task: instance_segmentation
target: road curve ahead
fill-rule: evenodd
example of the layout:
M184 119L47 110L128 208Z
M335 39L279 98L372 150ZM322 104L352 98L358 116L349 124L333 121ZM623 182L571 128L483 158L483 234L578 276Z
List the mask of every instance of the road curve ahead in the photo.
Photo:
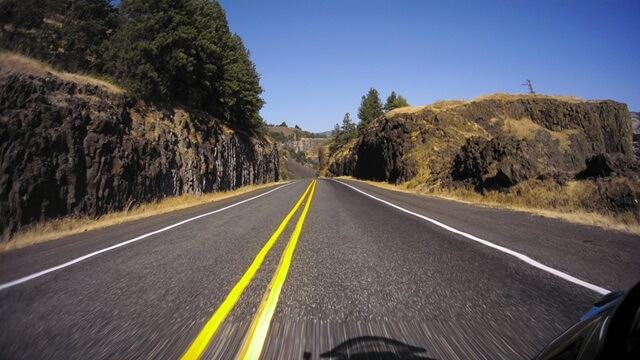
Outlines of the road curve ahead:
M640 237L518 213L383 190L366 184L343 180L311 179L272 187L217 202L0 254L0 359L98 359L111 358L196 359L341 359L356 347L388 351L419 359L523 359L530 358L589 309L592 303L608 290L627 289L640 279Z

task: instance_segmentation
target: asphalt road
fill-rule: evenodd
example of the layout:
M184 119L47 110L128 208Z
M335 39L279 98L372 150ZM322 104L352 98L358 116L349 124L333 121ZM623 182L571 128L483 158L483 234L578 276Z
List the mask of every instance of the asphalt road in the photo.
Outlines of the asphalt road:
M297 162L293 159L287 157L286 164L287 168L291 171L292 174L295 179L306 179L313 178L317 175L314 170Z
M498 210L390 191L355 182L319 179L314 187L311 180L298 181L275 190L277 186L209 204L0 254L0 359L179 358L198 343L206 327L232 295L252 263L297 202L301 203L266 256L210 337L205 337L202 358L232 359L243 350L244 339L262 339L260 353L263 359L338 359L343 350L354 343L428 359L525 359L534 356L543 346L576 321L602 295L587 286L611 290L628 288L640 279L640 237L538 217L524 213ZM560 277L512 255L520 254L563 273ZM30 279L26 277L62 264L69 265ZM109 248L160 229L164 230L119 247ZM260 338L260 321L266 319L264 338ZM166 227L190 219L194 219L173 228ZM301 198L307 188L313 197ZM287 246L290 239L298 239L294 246ZM570 276L591 285L577 284ZM514 251L511 255L495 247ZM68 264L85 255L86 259ZM193 217L218 211L197 219ZM292 254L289 262L283 254Z

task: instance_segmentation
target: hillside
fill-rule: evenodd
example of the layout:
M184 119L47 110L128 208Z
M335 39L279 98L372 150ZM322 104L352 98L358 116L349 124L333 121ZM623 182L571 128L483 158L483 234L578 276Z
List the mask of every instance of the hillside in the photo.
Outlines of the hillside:
M88 77L54 71L38 62L15 55L3 54L0 58L0 185L0 225L5 239L11 233L36 222L68 215L83 215L96 216L169 196L235 189L243 185L264 183L279 180L278 149L267 137L251 137L238 130L233 131L207 113L183 107L169 107L132 98L119 88Z
M392 183L427 192L442 192L475 193L526 206L584 210L617 214L637 222L640 218L637 200L640 196L638 160L632 157L632 135L631 122L626 105L612 101L586 101L571 97L494 94L467 101L441 101L428 106L396 109L373 121L357 138L331 155L327 171L327 175L350 175L358 178Z
M296 174L302 172L295 169L291 168L292 160L301 165L306 167L311 171L317 171L319 163L318 156L319 149L325 146L329 143L330 139L321 134L316 134L297 128L292 128L284 126L268 126L268 132L269 136L274 139L281 149L281 167L283 170L283 178L293 177L297 177ZM308 174L308 172L303 173Z

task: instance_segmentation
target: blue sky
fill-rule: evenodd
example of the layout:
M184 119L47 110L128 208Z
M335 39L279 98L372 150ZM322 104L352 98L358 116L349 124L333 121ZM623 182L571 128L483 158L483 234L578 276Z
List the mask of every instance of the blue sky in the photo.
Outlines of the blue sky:
M383 0L279 1L221 0L231 29L242 37L261 76L266 104L261 113L268 123L297 124L310 131L329 131L348 111L355 120L361 96L374 86L384 101L392 90L405 96L411 105L426 105L441 99L471 99L483 94L499 92L519 93L526 92L523 82L530 78L537 93L576 96L587 99L611 99L627 103L632 111L640 111L640 0L620 1L515 1L422 1Z

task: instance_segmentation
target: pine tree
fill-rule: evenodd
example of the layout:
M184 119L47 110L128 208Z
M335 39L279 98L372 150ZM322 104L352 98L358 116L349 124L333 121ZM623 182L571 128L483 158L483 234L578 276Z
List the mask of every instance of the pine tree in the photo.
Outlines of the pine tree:
M231 47L224 52L224 83L223 98L226 102L222 105L229 108L229 113L223 119L232 124L248 129L257 129L264 123L258 113L265 103L260 96L263 90L259 83L260 77L256 70L255 65L250 59L250 53L245 47L240 37L235 33L231 38Z
M103 52L105 43L117 29L118 23L117 9L112 6L108 0L2 0L0 4L0 48L21 53L54 65L64 70L74 72L80 71L85 72L100 73L104 72Z
M341 137L342 131L340 125L336 123L333 130L332 129L331 135L332 139L336 142L338 142Z
M230 32L224 11L218 2L206 0L122 0L120 7L124 23L110 44L109 59L112 73L135 95L150 99L171 102L177 102L205 110L229 125L253 132L265 131L263 119L258 114L265 102L259 97L263 90L259 83L260 77L240 37Z
M64 20L60 30L59 47L64 50L59 59L58 64L68 71L76 72L78 71L99 73L104 71L103 53L106 42L119 25L117 11L108 0L72 0L64 13Z
M349 136L355 132L356 128L356 126L352 121L349 113L346 113L343 119L341 130L342 130L343 134Z
M384 107L384 111L387 112L393 110L393 105L397 100L397 96L395 92L396 91L392 91L390 95L386 100Z
M393 90L390 95L386 100L384 107L385 112L387 112L397 108L405 107L409 106L409 105L406 99L400 95L397 95Z
M358 125L358 130L361 131L372 121L377 118L383 115L383 108L377 89L371 88L367 94L361 98L361 104L358 110L358 117L361 121Z

